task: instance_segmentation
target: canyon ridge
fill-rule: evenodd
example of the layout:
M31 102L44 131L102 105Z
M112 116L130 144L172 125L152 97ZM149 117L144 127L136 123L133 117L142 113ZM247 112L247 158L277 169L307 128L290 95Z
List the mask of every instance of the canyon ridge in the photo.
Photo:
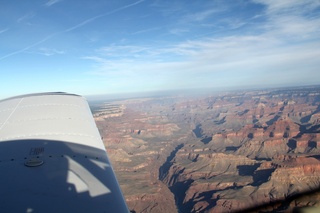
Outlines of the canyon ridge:
M96 123L129 208L133 212L171 213L180 212L271 212L290 212L302 208L320 205L320 195L318 191L320 186L320 87L306 87L240 91L218 92L195 95L178 95L112 100L104 100L90 103Z

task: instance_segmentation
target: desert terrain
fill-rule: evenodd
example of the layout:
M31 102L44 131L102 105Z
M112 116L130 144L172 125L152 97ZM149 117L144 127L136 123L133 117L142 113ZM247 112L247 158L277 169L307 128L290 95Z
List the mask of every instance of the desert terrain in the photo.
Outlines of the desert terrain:
M198 95L177 95L157 97L136 98L117 100L103 100L91 104L96 122L129 208L133 212L171 213L180 212L271 212L290 212L305 207L312 207L320 205L320 194L318 190L320 186L320 87L311 87L288 88L242 91L217 92Z

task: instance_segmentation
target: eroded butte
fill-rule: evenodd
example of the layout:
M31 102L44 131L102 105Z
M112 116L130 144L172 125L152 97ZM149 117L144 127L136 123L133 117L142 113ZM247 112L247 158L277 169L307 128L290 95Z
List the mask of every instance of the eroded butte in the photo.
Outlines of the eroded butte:
M189 97L185 96L123 100L110 102L106 101L95 107L95 118L109 156L130 209L136 212L219 212L256 211L260 208L267 211L292 211L296 208L319 205L320 197L319 191L320 182L320 87L309 87L307 88L298 88L234 92Z

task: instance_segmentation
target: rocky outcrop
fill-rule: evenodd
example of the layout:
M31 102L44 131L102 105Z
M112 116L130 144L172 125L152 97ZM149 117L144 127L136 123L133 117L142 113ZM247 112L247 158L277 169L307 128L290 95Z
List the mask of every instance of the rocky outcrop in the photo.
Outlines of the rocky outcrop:
M95 119L130 209L136 212L221 212L246 211L261 206L267 211L290 211L294 208L309 205L316 205L320 193L310 194L303 198L299 195L319 188L320 133L320 87L306 88L221 93L205 97L167 97L132 99L111 103L109 109L98 110ZM121 112L116 110L123 106Z
M175 207L174 197L169 190L165 185L160 185L158 186L158 190L157 192L153 194L149 193L143 193L129 196L125 196L126 200L126 202L130 210L136 212L151 212L155 213L172 212L177 212L176 205Z

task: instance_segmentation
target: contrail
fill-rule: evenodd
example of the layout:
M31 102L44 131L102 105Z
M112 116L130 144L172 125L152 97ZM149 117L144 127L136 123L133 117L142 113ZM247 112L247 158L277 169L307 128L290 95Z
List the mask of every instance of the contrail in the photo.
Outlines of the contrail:
M0 30L0 34L1 34L9 30L7 27L6 29Z
M85 25L95 20L105 16L110 15L114 13L125 9L141 3L142 2L146 0L140 0L138 1L124 6L111 11L103 14L98 15L94 17L88 19L72 27L60 32L58 32L48 36L45 38L31 45L24 48L0 57L0 60L6 59L7 58L25 51L42 43L52 38L58 34L65 32L69 32ZM58 1L53 1L56 2Z
M63 0L50 0L44 5L48 7L49 7Z
M134 3L130 4L129 4L125 6L121 7L109 12L98 15L94 17L88 19L64 31L67 32L74 30L87 24L94 21L95 20L105 16L110 15L114 13L125 9L141 3L142 2L146 0L140 0Z
M56 35L57 34L59 33L54 33L56 34L53 34L31 45L24 48L8 54L1 57L0 56L0 60L2 60L11 56L18 54L27 50L44 42L50 39Z

